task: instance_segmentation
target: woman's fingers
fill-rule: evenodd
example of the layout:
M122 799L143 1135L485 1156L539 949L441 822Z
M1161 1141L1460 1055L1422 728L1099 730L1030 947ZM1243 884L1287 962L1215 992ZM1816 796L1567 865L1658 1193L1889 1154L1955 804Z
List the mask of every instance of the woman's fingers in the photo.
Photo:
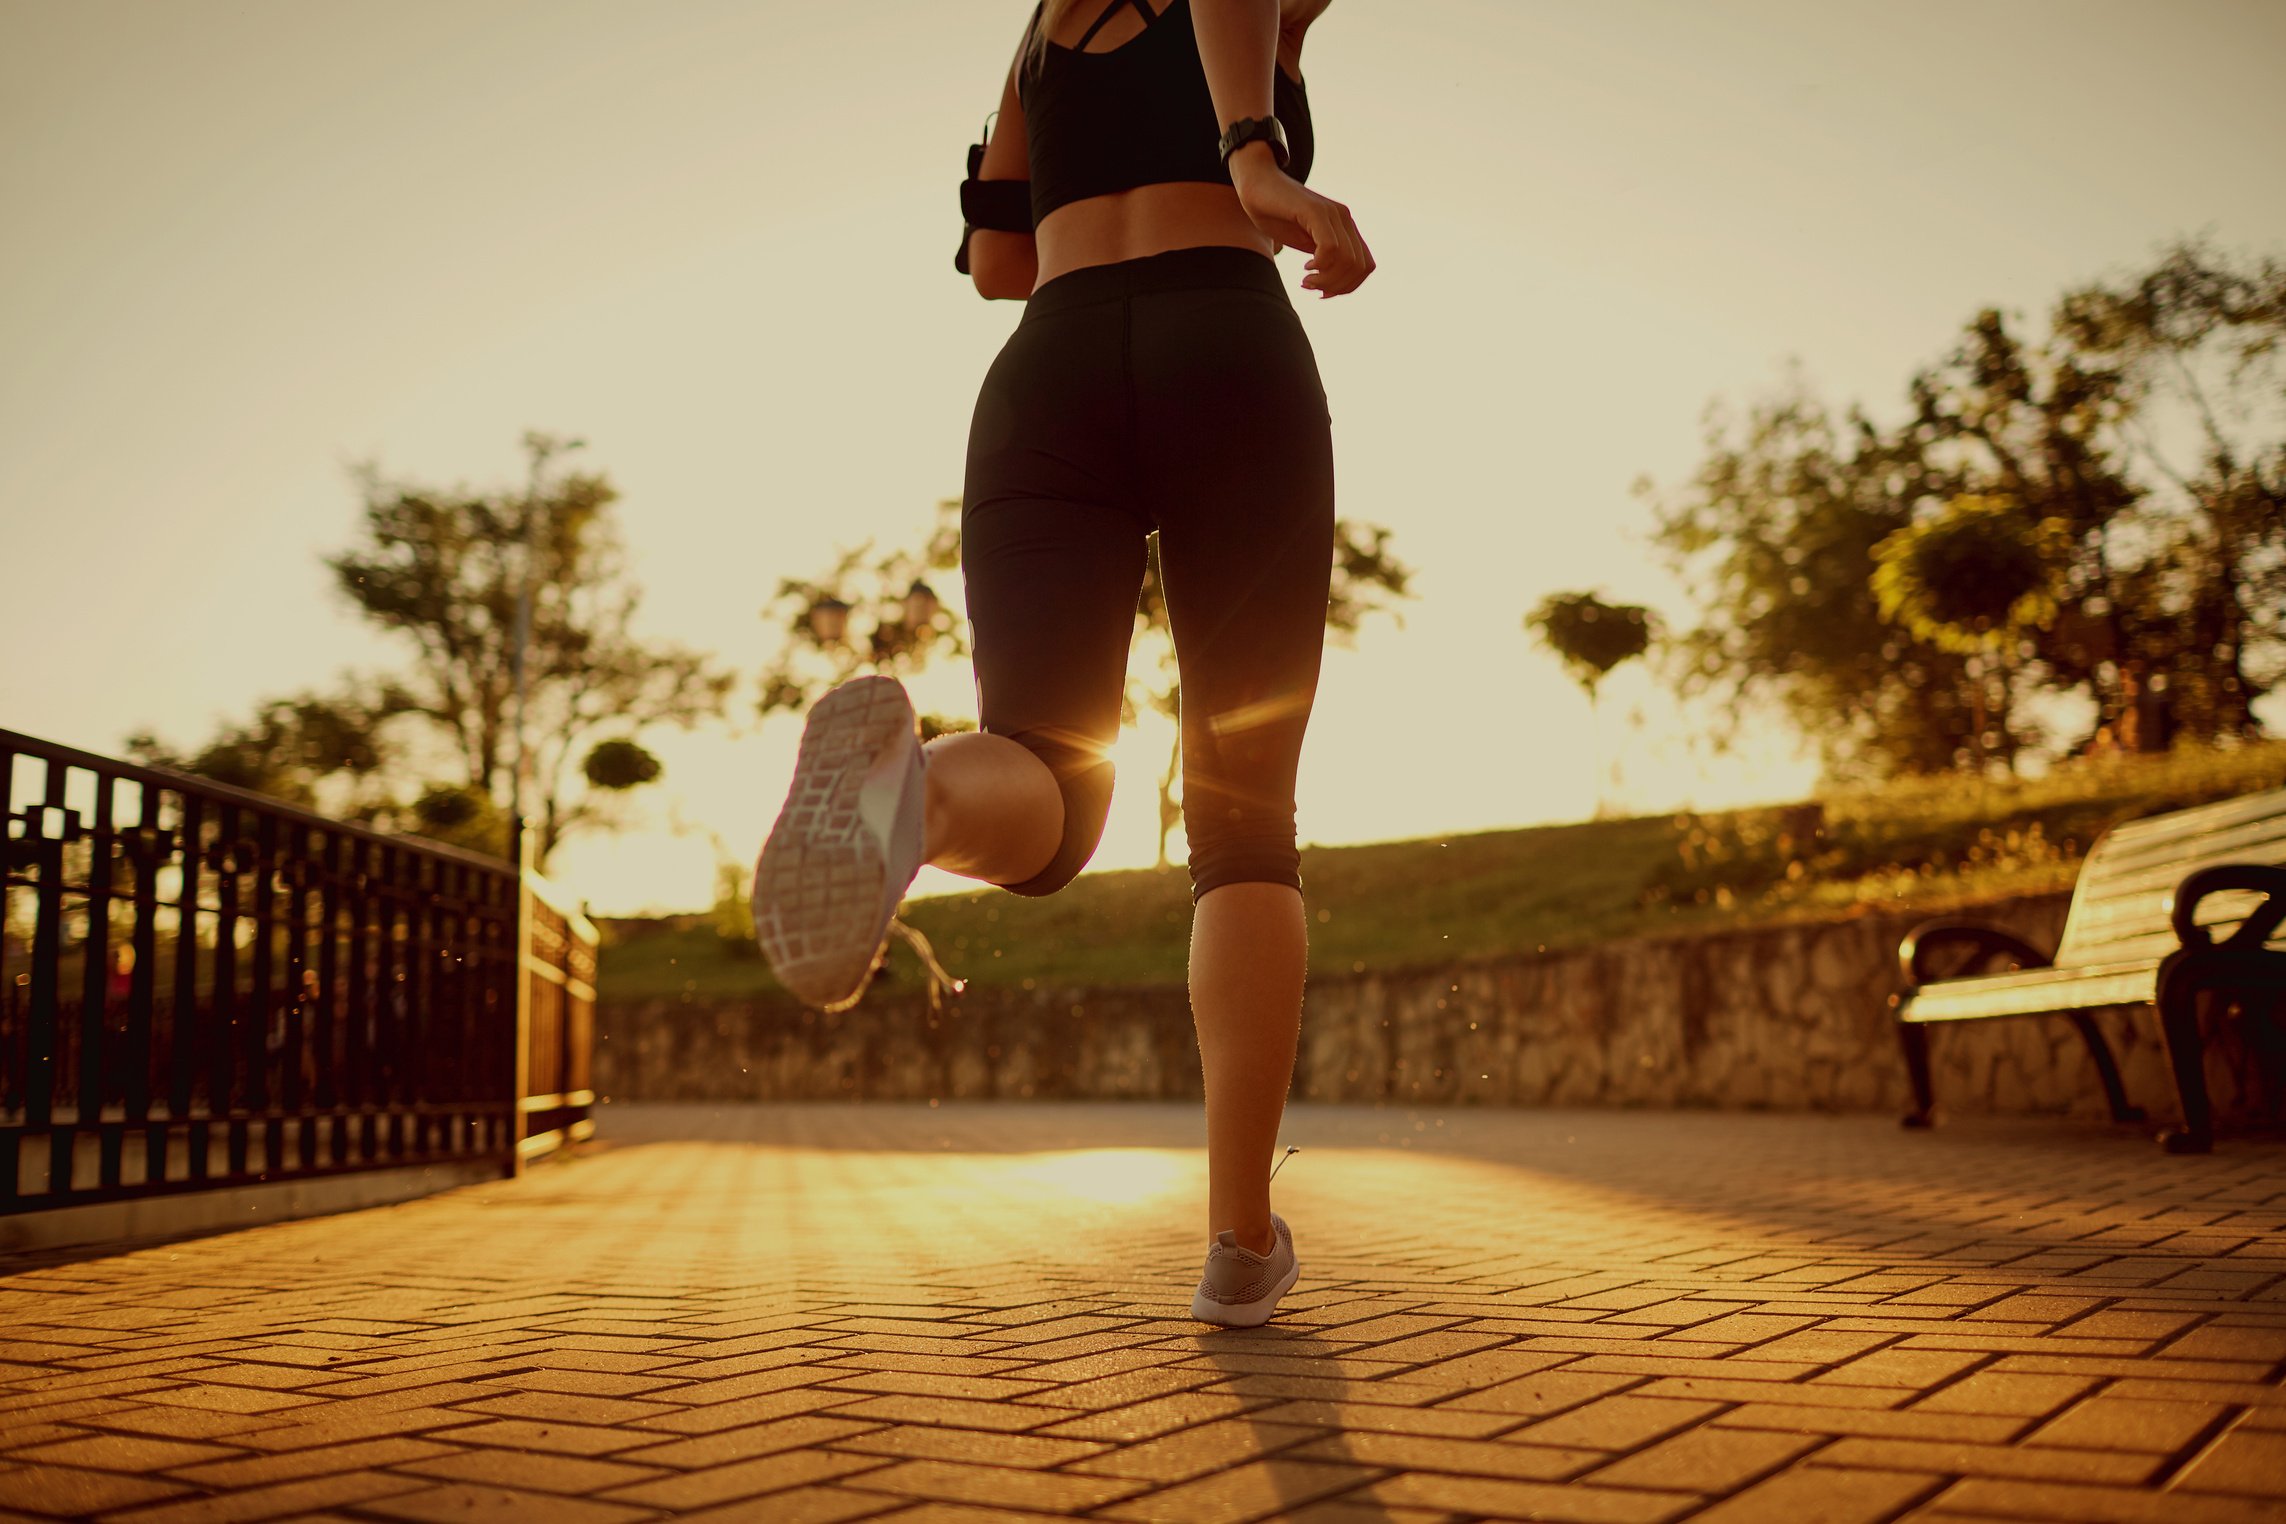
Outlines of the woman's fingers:
M1306 289L1318 291L1323 296L1341 295L1355 290L1372 271L1373 262L1346 206L1323 197L1313 197L1309 210L1316 249L1303 284Z

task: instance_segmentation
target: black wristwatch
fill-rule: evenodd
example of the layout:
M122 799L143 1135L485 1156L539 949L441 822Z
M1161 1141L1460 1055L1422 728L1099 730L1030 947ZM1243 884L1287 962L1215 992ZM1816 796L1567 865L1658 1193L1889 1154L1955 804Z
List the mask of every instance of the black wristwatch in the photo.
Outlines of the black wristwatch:
M1278 166L1282 170L1289 164L1290 156L1285 132L1275 117L1242 119L1231 125L1220 137L1218 148L1221 163L1226 170L1232 154L1249 143L1263 141L1269 143Z

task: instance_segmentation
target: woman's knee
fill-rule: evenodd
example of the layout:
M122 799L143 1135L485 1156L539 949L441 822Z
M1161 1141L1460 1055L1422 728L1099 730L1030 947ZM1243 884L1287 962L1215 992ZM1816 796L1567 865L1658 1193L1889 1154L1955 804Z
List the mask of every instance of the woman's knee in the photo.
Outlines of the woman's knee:
M1063 803L1061 835L1053 855L1043 870L1021 882L1002 885L1011 892L1029 897L1050 896L1066 886L1084 868L1098 846L1107 819L1114 778L1114 770L1103 746L1038 731L1007 735L1047 764Z

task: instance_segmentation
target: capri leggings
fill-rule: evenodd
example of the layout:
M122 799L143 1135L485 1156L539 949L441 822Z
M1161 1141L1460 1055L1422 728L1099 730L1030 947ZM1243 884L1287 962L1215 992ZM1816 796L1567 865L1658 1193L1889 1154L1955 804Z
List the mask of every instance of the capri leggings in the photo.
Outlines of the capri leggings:
M1293 802L1298 758L1321 664L1332 550L1334 501L1329 416L1312 352L1271 259L1240 248L1190 248L1064 274L1040 287L982 385L968 446L962 527L962 561L983 730L1018 741L1049 765L1065 802L1062 842L1046 869L1010 890L1027 895L1053 894L1081 870L1097 846L1106 818L1130 645L1153 531L1179 670L1183 808L1194 897L1231 882L1300 883Z

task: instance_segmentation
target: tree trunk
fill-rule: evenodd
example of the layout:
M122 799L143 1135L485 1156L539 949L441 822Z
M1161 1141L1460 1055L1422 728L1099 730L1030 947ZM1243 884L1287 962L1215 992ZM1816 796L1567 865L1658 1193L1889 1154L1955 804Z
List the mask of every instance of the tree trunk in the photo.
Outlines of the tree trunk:
M1170 866L1166 843L1173 827L1181 818L1181 806L1175 792L1181 769L1181 740L1179 724L1166 770L1158 781L1158 819L1156 867L1163 870Z

